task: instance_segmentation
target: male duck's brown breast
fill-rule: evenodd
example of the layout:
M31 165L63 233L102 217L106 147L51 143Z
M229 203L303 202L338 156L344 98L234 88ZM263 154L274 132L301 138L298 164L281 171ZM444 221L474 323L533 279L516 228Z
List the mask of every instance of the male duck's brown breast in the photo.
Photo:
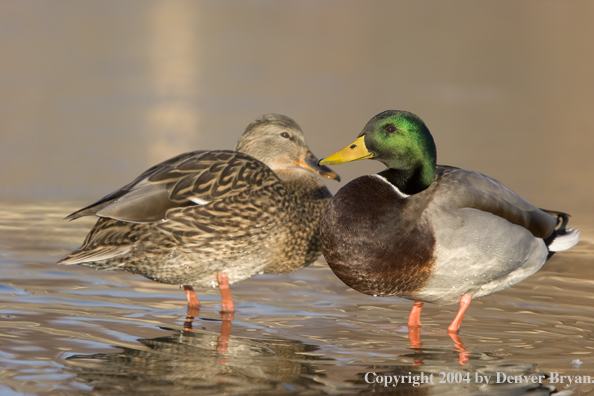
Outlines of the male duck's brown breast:
M431 226L420 218L427 202L422 193L405 198L390 184L378 176L364 176L354 180L341 189L330 202L322 218L321 225L322 250L326 260L334 272L345 284L362 293L373 295L392 295L411 296L424 285L428 278L434 261L435 238Z

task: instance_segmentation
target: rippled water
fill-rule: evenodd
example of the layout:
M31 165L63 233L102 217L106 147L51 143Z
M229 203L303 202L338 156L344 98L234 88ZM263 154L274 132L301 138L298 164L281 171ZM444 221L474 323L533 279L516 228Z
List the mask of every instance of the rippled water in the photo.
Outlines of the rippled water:
M478 384L476 376L523 375L537 379L542 374L585 376L594 374L594 308L592 290L594 275L594 230L575 218L574 224L582 228L582 241L571 251L555 255L536 275L504 292L472 302L457 340L447 335L446 328L456 312L456 306L441 307L428 304L424 307L421 343L412 345L405 325L412 302L396 298L375 298L357 293L343 285L322 261L304 270L286 276L259 276L232 287L237 311L233 321L220 320L220 298L216 290L199 291L203 305L199 317L187 320L184 293L175 286L159 284L128 273L99 271L77 266L60 266L54 263L82 240L93 220L69 222L60 220L81 202L0 202L0 265L2 282L0 288L0 394L255 394L307 394L521 394L529 390L545 395L553 389L583 394L594 392L594 384L551 384L551 378L541 379L542 384ZM366 382L388 375L422 375L433 376L433 382L415 386L407 382L394 388Z

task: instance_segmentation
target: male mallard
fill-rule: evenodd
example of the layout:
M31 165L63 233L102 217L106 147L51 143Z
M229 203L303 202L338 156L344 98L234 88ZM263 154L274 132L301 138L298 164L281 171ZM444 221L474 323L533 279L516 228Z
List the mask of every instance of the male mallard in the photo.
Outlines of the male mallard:
M66 219L72 220L83 216L94 215L100 217L81 247L59 262L63 264L78 264L104 270L123 270L139 274L159 282L184 285L189 309L197 309L200 304L191 286L204 287L220 286L222 298L222 312L233 312L234 308L228 285L248 278L259 273L282 273L294 271L312 263L320 255L319 218L332 195L315 173L339 181L338 176L325 166L319 167L316 159L307 146L301 129L291 118L270 113L257 119L246 128L234 151L196 151L179 155L152 167L130 183L93 204L71 214Z
M494 179L476 172L436 164L436 149L432 136L422 120L412 113L403 111L385 111L372 118L351 145L321 160L320 164L339 164L355 160L369 158L378 160L389 168L377 174L359 177L340 189L328 205L322 217L320 228L323 254L334 273L347 285L360 292L376 296L396 295L416 301L409 317L409 327L420 327L420 314L424 302L449 304L460 301L460 308L448 331L456 333L472 298L478 298L506 289L536 272L553 252L569 249L578 242L578 230L566 230L568 214L538 209Z

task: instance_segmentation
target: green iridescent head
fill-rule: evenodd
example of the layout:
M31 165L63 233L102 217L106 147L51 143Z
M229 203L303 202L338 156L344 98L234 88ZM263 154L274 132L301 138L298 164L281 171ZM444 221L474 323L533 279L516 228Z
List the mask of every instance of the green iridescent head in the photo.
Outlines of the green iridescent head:
M423 121L413 113L402 111L388 110L377 115L368 122L358 137L364 137L365 146L373 158L383 163L390 169L408 170L418 167L421 163L425 166L434 169L436 162L436 147L433 139L428 129Z
M436 147L433 139L424 122L416 115L406 111L389 110L381 113L372 118L366 125L355 141L343 149L321 160L320 164L327 165L343 163L361 159L375 159L385 164L388 168L388 174L395 176L391 181L402 188L406 188L410 191L419 191L427 187L434 181L436 162Z

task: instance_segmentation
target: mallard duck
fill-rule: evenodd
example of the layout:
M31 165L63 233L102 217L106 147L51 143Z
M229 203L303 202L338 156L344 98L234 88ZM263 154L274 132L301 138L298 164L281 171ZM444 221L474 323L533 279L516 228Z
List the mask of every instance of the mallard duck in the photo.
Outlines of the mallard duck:
M316 174L339 181L339 176L324 166L318 166L317 159L308 148L301 128L290 117L268 113L247 126L234 151L196 151L182 154L151 167L130 183L96 202L67 216L69 221L85 216L99 216L98 220L80 248L61 260L60 264L77 264L104 270L122 270L139 274L159 282L183 285L190 310L198 309L199 302L193 289L219 286L222 297L222 312L234 312L234 306L228 286L259 273L284 273L294 271L310 264L320 255L319 218L332 195Z
M409 112L389 110L378 114L368 122L356 140L345 148L321 160L319 164L338 164L361 159L376 159L388 168L378 174L359 177L350 182L337 192L323 213L320 228L323 254L331 269L345 284L362 293L377 296L395 295L415 301L407 324L413 328L421 325L420 314L424 302L443 304L460 303L460 309L447 331L457 332L470 301L506 289L535 273L554 252L568 249L578 242L579 231L566 229L569 217L566 213L539 209L496 180L482 174L449 166L436 165L436 145L426 125L419 117Z

